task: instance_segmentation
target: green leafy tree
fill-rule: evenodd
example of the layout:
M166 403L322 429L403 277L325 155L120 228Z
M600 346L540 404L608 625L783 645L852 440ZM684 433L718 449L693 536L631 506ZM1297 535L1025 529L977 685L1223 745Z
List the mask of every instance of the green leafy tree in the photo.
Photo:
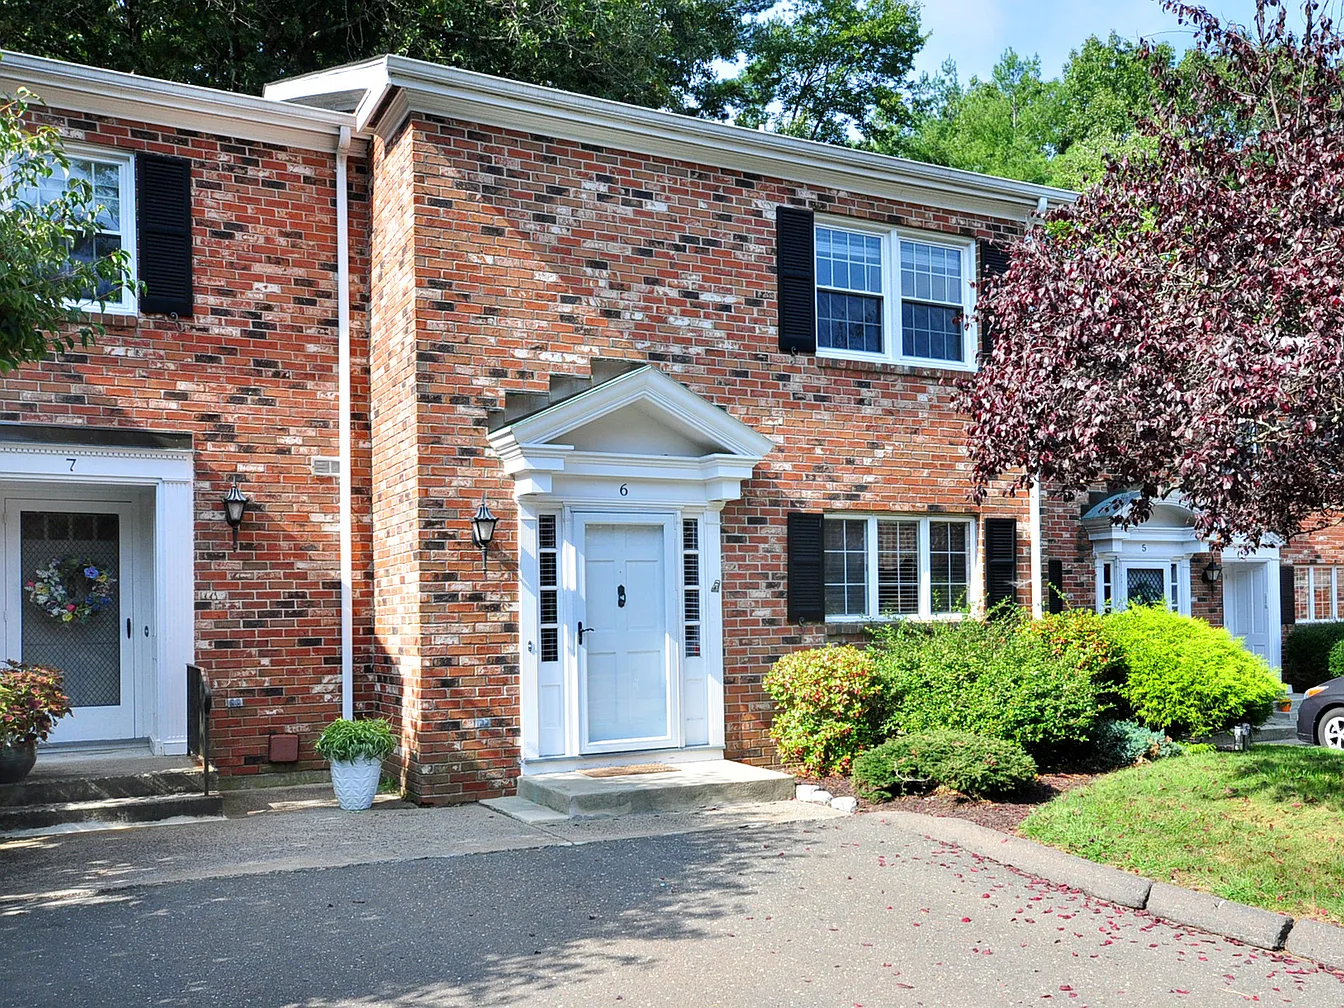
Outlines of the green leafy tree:
M42 184L70 167L55 129L47 127L27 130L23 121L33 96L24 90L12 97L0 96L0 164L8 167L0 175L0 373L43 358L47 353L89 344L104 333L103 326L91 322L78 305L115 300L132 282L127 254L119 250L104 256L95 254L93 241L99 230L99 212L90 183L76 177L58 187Z
M643 105L695 111L700 91L714 82L714 61L735 58L743 46L746 19L768 6L768 0L372 0L357 4L331 0L64 0L58 17L46 0L8 0L0 5L0 37L7 48L158 77L245 92L258 92L266 82L390 52Z
M713 91L738 125L768 129L806 139L844 144L867 139L910 125L910 111L905 95L915 55L923 45L918 8L906 0L805 0L797 5L773 14L752 27L746 48L747 60L739 73Z

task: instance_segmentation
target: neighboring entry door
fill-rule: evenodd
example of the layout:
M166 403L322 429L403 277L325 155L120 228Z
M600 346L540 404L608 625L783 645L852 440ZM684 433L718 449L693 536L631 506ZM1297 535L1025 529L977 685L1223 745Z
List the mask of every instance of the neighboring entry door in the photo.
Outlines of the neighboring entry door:
M675 745L669 645L668 525L660 524L620 524L588 519L584 524L583 544L582 621L579 661L582 683L582 716L583 751L593 752Z
M1235 636L1243 638L1244 646L1250 651L1261 656L1272 666L1279 665L1278 628L1271 626L1269 607L1269 563L1225 563L1223 579L1224 622L1227 630Z
M132 623L132 586L130 508L119 504L38 504L10 499L5 509L6 579L5 599L7 656L61 670L74 713L58 723L50 742L76 742L136 738ZM110 580L105 589L98 589L91 575L106 574ZM43 596L32 589L44 582L56 590ZM61 573L44 575L54 560ZM74 606L70 620L60 614Z

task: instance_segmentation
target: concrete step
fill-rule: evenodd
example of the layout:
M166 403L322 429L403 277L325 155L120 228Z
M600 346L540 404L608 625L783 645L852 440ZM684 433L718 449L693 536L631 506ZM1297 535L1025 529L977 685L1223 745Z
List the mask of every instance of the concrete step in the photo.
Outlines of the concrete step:
M74 824L104 824L111 826L124 824L153 822L178 817L217 817L222 815L223 797L217 793L206 795L198 792L191 794L170 794L17 806L0 808L0 834L10 834L22 831L39 830Z
M755 802L785 801L794 798L794 780L789 774L730 761L714 760L677 764L667 772L604 777L591 777L579 772L543 774L520 777L517 798L573 818L600 818L642 813L676 811Z
M109 799L202 793L204 781L201 770L196 767L181 767L142 773L110 773L91 776L32 776L14 784L0 785L0 809L32 805L47 805L97 801Z

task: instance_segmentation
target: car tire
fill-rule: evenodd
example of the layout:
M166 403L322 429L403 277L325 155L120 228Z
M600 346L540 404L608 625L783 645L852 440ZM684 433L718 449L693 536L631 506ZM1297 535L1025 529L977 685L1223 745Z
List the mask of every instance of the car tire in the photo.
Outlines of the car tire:
M1316 733L1317 743L1322 746L1340 750L1344 750L1344 707L1334 707L1326 711L1317 722Z

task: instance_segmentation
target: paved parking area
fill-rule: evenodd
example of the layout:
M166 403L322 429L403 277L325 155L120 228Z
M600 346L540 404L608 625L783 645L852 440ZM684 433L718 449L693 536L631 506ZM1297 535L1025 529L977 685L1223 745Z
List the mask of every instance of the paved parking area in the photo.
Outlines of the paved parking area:
M11 897L0 903L0 1005L591 1006L969 1006L1068 1004L1072 1006L1237 1005L1344 1006L1344 979L1310 964L1188 931L1066 891L865 815L798 822L728 823L669 835L541 840L490 852L177 881ZM172 827L153 831L172 855Z

